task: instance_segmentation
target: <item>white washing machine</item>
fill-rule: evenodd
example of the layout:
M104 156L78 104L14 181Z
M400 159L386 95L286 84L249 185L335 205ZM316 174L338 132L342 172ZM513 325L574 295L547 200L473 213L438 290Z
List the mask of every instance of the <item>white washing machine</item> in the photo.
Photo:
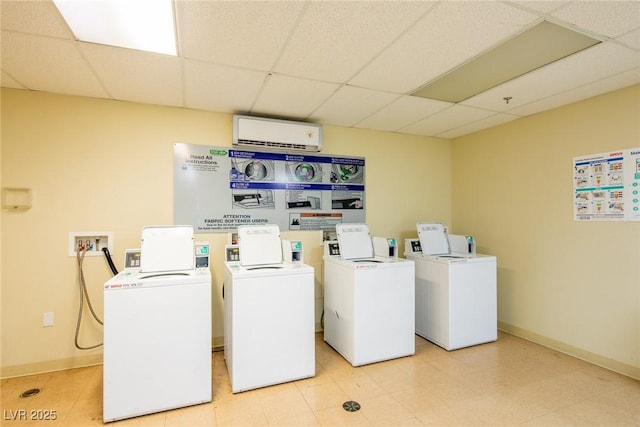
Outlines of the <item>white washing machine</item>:
M194 269L194 245L192 227L148 227L143 230L143 240L140 257L143 268L125 269L104 284L104 352L103 375L103 421L108 422L212 401L211 350L211 277L209 268ZM162 265L172 267L173 271L159 271L155 268Z
M475 254L475 243L471 237L449 236L441 223L417 223L418 238L405 240L405 257L415 261L415 333L447 350L453 350L497 340L497 265L495 256ZM458 247L468 249L464 252L450 252L450 242L467 240L468 245L463 244Z
M238 245L229 245L226 250L224 297L224 351L233 393L315 376L315 366L314 269L302 263L301 242L289 243L288 254L294 262L283 262L282 244L277 224L276 225L242 226L238 228Z
M340 224L336 226L337 240L325 243L324 270L324 340L354 366L358 366L415 354L414 321L414 261L397 259L397 247L395 239L377 238L385 244L380 256L374 256L374 245L367 226L363 224Z

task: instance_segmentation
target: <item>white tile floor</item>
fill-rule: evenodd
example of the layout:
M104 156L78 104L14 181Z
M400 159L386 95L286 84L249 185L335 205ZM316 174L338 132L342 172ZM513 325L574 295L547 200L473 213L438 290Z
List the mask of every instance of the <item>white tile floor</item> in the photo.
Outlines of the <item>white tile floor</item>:
M297 426L630 426L640 427L640 382L501 332L497 342L448 352L418 337L414 356L354 368L323 341L321 333L316 336L316 375L312 378L232 395L222 351L212 353L214 402L111 423L115 426ZM81 426L102 425L102 366L1 380L2 426ZM56 420L11 420L25 410L28 419L32 415L47 415L46 411L55 411ZM346 412L341 404L353 400L362 405L358 412ZM41 388L40 394L27 398L19 398L20 393L32 388Z

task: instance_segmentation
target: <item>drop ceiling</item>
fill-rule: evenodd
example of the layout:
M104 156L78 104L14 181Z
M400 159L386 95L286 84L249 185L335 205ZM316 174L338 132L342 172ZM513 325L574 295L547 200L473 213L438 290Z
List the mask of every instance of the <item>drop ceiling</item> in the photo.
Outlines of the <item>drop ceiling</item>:
M1 0L1 85L5 87L212 111L291 119L325 124L447 138L454 138L577 101L640 83L640 1L297 1L175 1L179 56L170 56L77 41L51 0L21 1ZM554 23L596 39L602 42L457 103L434 100L410 95L426 84L448 74L541 21Z

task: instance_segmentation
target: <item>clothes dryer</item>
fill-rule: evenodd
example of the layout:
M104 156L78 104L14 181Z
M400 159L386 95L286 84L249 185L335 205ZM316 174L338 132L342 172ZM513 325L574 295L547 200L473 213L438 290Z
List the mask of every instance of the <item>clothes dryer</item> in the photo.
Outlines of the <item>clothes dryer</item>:
M414 323L414 262L397 258L397 250L381 251L389 256L374 256L374 249L368 227L364 224L341 224L336 226L338 241L325 242L324 271L324 340L354 366L358 366L415 354ZM386 239L389 245L396 245L395 239Z
M447 350L453 350L497 340L497 268L495 256L470 253L459 253L451 252L447 233L442 223L417 223L419 238L405 240L405 258L415 261L415 333ZM471 237L470 242L474 243L473 252L475 252L475 243Z
M224 303L224 353L233 393L315 376L315 364L314 268L302 263L300 257L295 257L295 262L283 262L282 247L278 225L262 225L258 226L242 226L238 228L238 245L228 247L225 266ZM300 243L294 245L302 253Z

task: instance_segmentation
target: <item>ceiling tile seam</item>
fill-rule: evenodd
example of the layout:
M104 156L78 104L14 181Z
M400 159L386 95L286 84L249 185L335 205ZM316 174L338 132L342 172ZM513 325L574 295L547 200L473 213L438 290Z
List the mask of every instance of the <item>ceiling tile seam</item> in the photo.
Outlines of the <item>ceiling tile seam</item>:
M476 120L469 122L467 122L461 125L452 127L436 134L435 137L441 137L440 135L446 134L446 133L450 132L467 127L480 122L485 121L505 113L496 112L495 114ZM511 115L515 117L516 120L522 116L514 116L512 113Z
M83 53L83 52L80 46L84 43L87 44L93 44L95 43L84 42L76 40L73 40L72 43L75 49L78 53L83 62L84 62L100 86L104 91L108 98L113 100L117 99L113 95L108 89L106 84L102 80L98 72L97 71Z
M361 123L366 120L378 113L379 113L386 108L394 103L400 99L405 95L401 94L397 94L398 96L375 111L360 120L352 125L352 127L356 127ZM386 92L380 91L375 91L378 92L384 93ZM371 90L373 89L368 89Z
M412 126L423 120L427 119L442 113L456 106L462 106L462 107L480 111L484 111L489 112L494 114L470 122L466 122L462 125L453 127L446 130L442 132L438 133L438 135L466 126L482 121L500 114L503 114L504 112L485 108L477 107L473 106L463 105L459 103L454 103L448 107L426 116L402 127L395 131L402 132L402 129Z
M76 41L75 37L72 36L68 37L62 37L51 35L47 35L43 34L17 30L6 29L2 29L2 33L6 33L13 34L24 35L39 38L68 41Z
M365 87L357 86L342 82L337 81L314 79L316 78L310 78L294 74L285 73L273 71L265 71L254 69L249 69L247 70L269 73L270 75L295 79L302 80L309 82L319 83L324 84L341 85L345 85L353 87L357 87L370 90L376 90L374 89ZM239 69L239 67L234 67ZM382 92L377 90L375 91Z
M635 32L640 30L640 25L637 27L633 28L628 31L613 38L615 40L619 40L617 39L623 38ZM639 17L639 21L640 23L640 19Z
M272 76L272 72L268 72L264 78L261 86L252 103L247 112L247 113L252 114L256 104L262 95L268 83Z
M178 57L180 62L180 74L181 96L181 100L182 108L187 108L186 89L186 73L185 69L186 65L185 64L186 62L184 58L180 57Z
M26 90L31 91L37 91L36 89L32 89L15 77L10 73L3 67L1 69L3 73L4 73L13 80L20 86ZM1 87L5 87L3 84Z
M269 70L268 71L272 73L276 68L278 64L281 60L291 41L294 35L297 31L299 27L301 21L307 12L310 6L311 1L305 1L302 9L299 13L295 22L285 41L284 41Z
M505 110L504 113L508 113L512 115L516 115L519 117L528 117L539 113L537 112L526 114L511 112L514 110L520 109L530 105L534 104L575 91L583 88L587 88L598 82L608 80L632 71L637 70L640 72L640 67L635 67L617 73L593 80L571 88L558 92L554 92L553 94L522 104L515 106L509 110ZM592 95L585 98L581 98L581 100L587 99L600 95ZM559 108L564 105L552 108L553 109ZM638 84L636 83L632 83L631 85Z
M400 32L397 36L390 41L384 46L376 53L365 63L350 77L346 79L343 83L348 84L352 81L370 65L374 61L381 55L386 51L390 49L402 37L406 34L417 25L425 17L433 12L433 10L440 6L442 0L439 0L424 12L417 18L411 23L406 26L404 30Z
M555 13L564 8L568 7L572 2L565 2L552 10L545 13L522 4L516 0L511 1L505 1L506 4L517 9L525 11L538 16L544 18L548 16L553 13Z
M602 42L613 40L613 38L597 32L590 30L584 28L578 25L562 19L556 17L552 15L544 15L544 19L552 23L567 29L598 40Z
M226 63L214 62L196 58L185 56L178 57L187 62L191 62L201 64L224 68L231 70L257 72L267 74L269 73L274 74L276 73L271 73L268 69L264 69L252 68L243 66L231 65Z
M344 87L349 85L345 84L338 84L338 86L330 95L326 97L324 101L320 102L317 107L310 112L304 119L307 120L309 119L319 110L339 91Z
M602 43L607 43L614 44L627 49L631 50L635 52L640 52L640 47L637 48L629 44L617 39L610 39L607 41ZM636 29L631 32L638 30ZM625 36L621 36L620 38L621 38Z
M395 129L394 132L404 133L406 132L402 132L402 130L417 124L418 123L422 121L444 112L454 107L459 104L450 103L450 105L443 109L427 115L407 124L402 126L402 127Z

